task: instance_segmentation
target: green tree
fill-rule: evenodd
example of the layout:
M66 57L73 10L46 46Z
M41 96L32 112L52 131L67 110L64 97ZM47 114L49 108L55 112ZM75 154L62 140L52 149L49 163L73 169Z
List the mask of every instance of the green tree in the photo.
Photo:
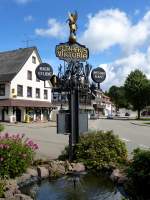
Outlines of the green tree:
M128 76L125 81L124 87L125 89L125 93L128 100L131 104L133 106L133 110L137 110L138 114L138 119L140 119L140 113L142 109L150 103L150 82L147 78L145 74L139 70L138 69L136 70L131 72Z
M125 91L123 86L119 87L115 86L111 86L108 92L108 96L110 97L116 108L116 112L119 108L128 108L129 106L129 105L125 96Z

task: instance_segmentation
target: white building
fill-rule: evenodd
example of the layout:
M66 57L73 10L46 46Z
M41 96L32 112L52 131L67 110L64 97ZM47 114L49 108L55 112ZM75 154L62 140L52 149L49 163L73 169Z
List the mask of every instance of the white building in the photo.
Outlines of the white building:
M96 89L94 92L95 94L95 99L93 101L93 106L95 110L95 112L101 115L108 116L106 115L112 114L113 110L114 110L113 105L110 99L111 98L105 95L104 94L101 90Z
M32 47L28 48L21 48L16 50L5 52L0 52L0 120L3 121L13 122L36 121L41 121L48 120L49 118L52 107L51 104L51 89L49 84L47 83L48 88L44 88L44 82L37 79L35 74L35 70L37 66L41 63L41 59L38 52L36 47Z

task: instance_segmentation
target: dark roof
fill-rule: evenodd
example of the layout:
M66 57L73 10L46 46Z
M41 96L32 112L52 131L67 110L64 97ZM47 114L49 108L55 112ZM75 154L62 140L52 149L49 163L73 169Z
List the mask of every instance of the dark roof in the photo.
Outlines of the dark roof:
M45 101L40 101L26 100L10 99L3 99L1 100L0 101L0 107L7 107L11 106L14 107L12 106L19 107L38 107L36 108L40 107L45 108L50 108L54 106L49 102Z
M15 50L4 52L0 52L0 81L11 81L15 76L21 69L34 50L38 51L36 47L31 47L29 48L22 48Z

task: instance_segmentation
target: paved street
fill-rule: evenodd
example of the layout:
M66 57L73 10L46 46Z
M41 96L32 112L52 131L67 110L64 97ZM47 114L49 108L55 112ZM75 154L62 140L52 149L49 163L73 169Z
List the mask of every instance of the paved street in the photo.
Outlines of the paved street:
M150 126L146 126L144 125L144 121L125 120L113 120L105 119L102 119L98 120L93 120L89 121L89 125L90 129L101 130L114 130L112 131L116 134L127 144L128 150L130 153L134 148L139 147L144 148L146 149L150 147Z
M52 122L47 122L49 123L45 123L23 124L5 124L5 132L14 133L25 133L27 137L31 138L35 142L39 145L40 149L37 153L37 157L40 158L56 158L68 143L68 136L66 135L56 134L56 124ZM131 152L134 148L138 146L144 148L149 148L150 146L150 126L143 126L132 124L135 123L139 123L139 122L126 120L116 120L101 119L97 120L90 120L89 123L89 129L92 130L113 130L115 134L119 135L119 137L125 141L128 147L129 152ZM142 124L144 122L140 122Z

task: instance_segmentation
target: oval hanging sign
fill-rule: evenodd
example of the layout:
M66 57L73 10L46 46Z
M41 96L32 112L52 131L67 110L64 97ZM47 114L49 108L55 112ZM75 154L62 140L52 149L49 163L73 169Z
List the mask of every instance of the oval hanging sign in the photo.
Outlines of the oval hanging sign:
M91 77L94 82L99 83L103 82L104 81L106 77L106 73L104 69L99 67L98 67L94 69L93 69L91 73Z
M51 66L49 64L45 63L41 63L40 66L39 64L35 71L36 75L38 79L43 81L50 80L50 78L51 78L53 74L53 70Z

